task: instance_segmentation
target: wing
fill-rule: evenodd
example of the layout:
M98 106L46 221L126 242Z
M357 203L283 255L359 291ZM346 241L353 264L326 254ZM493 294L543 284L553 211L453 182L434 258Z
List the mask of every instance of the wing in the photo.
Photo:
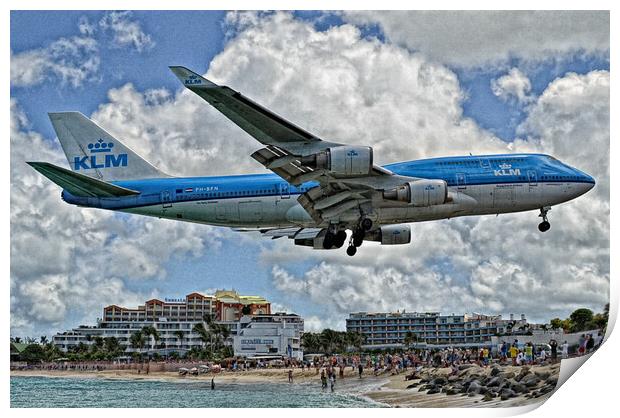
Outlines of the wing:
M183 67L173 66L171 70L187 88L201 97L245 131L265 146L252 154L253 158L288 182L297 186L308 181L317 181L319 185L300 197L299 201L316 222L326 222L337 218L343 213L370 202L378 192L377 188L388 184L392 188L399 180L391 172L371 163L370 171L367 164L365 172L341 175L314 164L313 156L324 153L333 148L344 148L343 144L325 141L288 121L226 86L220 86ZM346 156L342 159L344 168L349 163L349 168L353 166L353 161L346 162ZM367 147L360 147L369 150L372 161L372 150Z
M290 228L275 228L263 229L259 228L255 229L235 228L234 230L238 232L260 232L263 236L275 239L286 237L290 239L294 239L296 244L299 245L314 246L314 239L322 234L324 235L324 229L320 228L308 228L292 227Z

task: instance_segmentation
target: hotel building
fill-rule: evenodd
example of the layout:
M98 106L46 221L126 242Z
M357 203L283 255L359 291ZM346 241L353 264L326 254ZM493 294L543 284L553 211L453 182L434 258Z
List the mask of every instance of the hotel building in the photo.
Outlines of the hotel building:
M394 313L369 313L365 312L351 313L346 320L346 330L361 333L364 339L364 349L398 348L404 346L405 336L410 332L414 337L414 343L418 346L441 347L454 346L459 347L493 345L491 337L509 332L518 333L519 328L524 330L527 323L525 315L521 315L520 319L516 320L512 314L509 319L502 319L502 315L494 316L478 314L466 315L443 315L437 312L425 312L425 313L398 311Z
M304 319L295 314L277 313L270 315L243 316L237 323L237 329L233 337L233 345L234 355L254 359L267 359L277 357L295 358L299 360L303 360L303 352L301 346L301 339L304 329Z
M90 346L96 337L115 337L128 353L135 351L130 342L131 335L147 326L154 326L160 337L156 343L153 339L146 345L145 350L158 352L164 354L175 351L181 354L195 347L199 348L203 346L200 336L192 331L195 325L202 322L206 316L211 316L216 322L227 325L233 335L237 328L236 323L244 313L248 315L269 315L271 311L270 302L259 296L243 296L234 291L220 290L213 295L204 295L196 292L188 294L182 299L151 299L136 308L128 308L115 305L106 306L103 310L103 316L97 320L97 326L81 326L65 332L58 333L52 337L52 342L61 350L66 352L82 343Z

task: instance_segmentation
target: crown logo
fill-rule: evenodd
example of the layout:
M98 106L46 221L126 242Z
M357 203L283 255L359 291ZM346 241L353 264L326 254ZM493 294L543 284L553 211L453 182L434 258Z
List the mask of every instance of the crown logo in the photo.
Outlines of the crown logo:
M103 153L112 152L112 148L114 147L114 143L110 142L104 142L104 140L100 138L96 142L92 143L89 143L88 146L87 146L91 153Z
M504 164L500 164L499 167L501 169L509 169L513 166L510 164L502 163Z

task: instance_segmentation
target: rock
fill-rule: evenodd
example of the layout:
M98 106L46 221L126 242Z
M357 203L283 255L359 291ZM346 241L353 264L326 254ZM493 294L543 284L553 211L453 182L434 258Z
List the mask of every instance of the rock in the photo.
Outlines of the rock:
M514 379L516 376L517 375L513 372L504 372L500 373L500 376L506 379Z
M450 388L445 391L446 395L455 395L459 393L460 393L461 389L454 388Z
M462 364L458 366L458 368L460 371L468 369L474 367L474 365L470 364Z
M541 380L536 375L532 374L531 374L521 379L520 383L523 384L528 387L535 387Z
M411 384L406 387L406 389L410 389L414 388L418 386L418 383L413 383L415 384Z
M501 373L501 369L497 368L499 367L495 367L491 370L490 375L490 376L494 377L500 374Z
M549 376L545 381L546 384L551 385L554 387L557 386L558 378L558 376Z
M441 376L436 378L431 382L435 385L444 385L448 383L448 379L445 377L443 376Z
M482 387L478 381L476 380L470 383L467 388L467 393L472 393L476 394L480 393Z
M523 384L519 383L516 383L512 385L510 389L515 392L520 393L524 393L528 392L528 391L527 387Z
M484 396L482 400L485 402L491 401L494 397L493 393L487 392Z
M459 380L460 379L459 376L455 375L450 375L450 377L449 375L447 379L448 381L449 382L454 382Z
M518 395L512 390L510 389L504 389L501 393L500 397L502 401L503 400L506 400L516 396Z
M548 371L535 371L534 374L539 378L542 380L544 380L548 379L551 375Z
M429 394L433 394L440 393L440 387L435 385L436 386L432 386L430 390L426 393Z
M501 385L502 382L503 384L504 379L498 376L495 376L487 382L486 381L486 386L489 387L497 387Z

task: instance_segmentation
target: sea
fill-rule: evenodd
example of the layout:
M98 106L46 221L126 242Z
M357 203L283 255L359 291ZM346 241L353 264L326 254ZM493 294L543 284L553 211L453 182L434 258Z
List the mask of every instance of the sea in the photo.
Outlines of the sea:
M383 406L352 392L345 387L338 387L338 381L334 392L320 390L320 386L313 383L290 384L286 383L218 383L216 378L215 390L211 389L210 381L194 381L188 380L168 381L146 380L120 380L116 379L20 376L11 376L10 381L10 403L12 408L133 408L185 408L217 408L221 407L248 408L342 408L378 407Z

